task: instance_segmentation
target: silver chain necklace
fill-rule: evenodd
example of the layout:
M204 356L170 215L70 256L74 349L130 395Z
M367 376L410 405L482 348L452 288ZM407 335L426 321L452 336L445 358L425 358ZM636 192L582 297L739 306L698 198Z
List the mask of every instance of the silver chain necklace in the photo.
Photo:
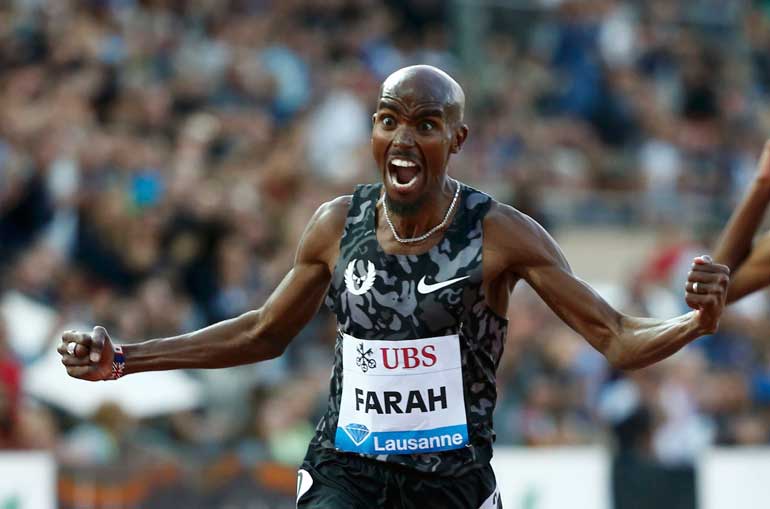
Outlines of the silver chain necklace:
M395 239L402 244L408 244L420 242L425 240L446 226L449 219L458 199L460 190L460 186L459 182L455 181L456 185L456 190L451 203L442 221L427 232L417 237L407 238L401 238L396 231L388 210L386 202L385 195L383 195L382 201L383 209L386 221Z

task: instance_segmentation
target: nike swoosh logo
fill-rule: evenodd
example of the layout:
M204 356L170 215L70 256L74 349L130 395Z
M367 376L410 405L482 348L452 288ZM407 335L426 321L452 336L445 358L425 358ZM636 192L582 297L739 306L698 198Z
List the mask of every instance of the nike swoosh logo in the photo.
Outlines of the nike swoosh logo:
M419 280L417 289L419 293L424 294L428 294L465 279L470 276L465 276L445 281L432 284L425 283L425 275Z

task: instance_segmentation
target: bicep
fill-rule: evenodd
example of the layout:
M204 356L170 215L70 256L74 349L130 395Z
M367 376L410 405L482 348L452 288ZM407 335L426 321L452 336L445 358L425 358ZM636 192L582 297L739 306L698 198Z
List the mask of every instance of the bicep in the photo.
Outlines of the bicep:
M322 303L331 279L330 271L324 263L299 262L294 265L268 299L261 309L263 328L265 334L279 341L290 341L316 314Z
M574 275L560 248L550 235L537 225L533 236L528 241L531 245L531 253L517 270L518 275L532 287L549 307L569 326L587 340L595 348L602 353L606 353L612 338L618 335L621 325L622 315L608 304L592 287Z
M525 272L525 279L554 313L558 316L571 328L581 335L595 348L602 353L606 353L612 338L618 335L621 325L622 315L613 308L589 285L574 275L569 268L558 264L543 264L531 268Z
M344 226L344 220L349 202L348 196L324 204L311 219L298 245L293 266L261 308L261 329L265 335L278 341L288 343L316 314L322 303L331 281L332 268L336 262L339 242Z

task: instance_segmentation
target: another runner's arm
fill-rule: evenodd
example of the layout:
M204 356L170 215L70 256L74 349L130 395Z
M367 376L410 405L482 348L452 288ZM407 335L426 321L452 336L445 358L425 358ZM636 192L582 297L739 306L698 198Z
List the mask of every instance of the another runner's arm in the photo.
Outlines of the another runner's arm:
M668 357L699 336L716 331L724 304L724 299L729 279L727 267L711 263L707 258L696 258L686 289L686 302L697 311L666 320L630 317L614 309L592 288L574 275L559 247L546 231L532 219L509 207L498 205L494 247L506 255L507 269L513 276L526 280L554 312L608 359L613 366L620 369L635 369L647 366ZM703 294L692 293L692 283L697 281Z
M770 237L766 236L752 249L752 242L762 221L770 201L770 140L764 146L756 175L748 191L734 212L718 241L714 254L715 260L730 267L733 271L727 302L732 302L752 292L770 284Z
M338 247L349 205L349 197L342 197L323 205L317 210L302 236L296 253L294 265L261 308L187 334L122 346L125 358L125 374L138 372L188 368L219 368L261 361L279 356L294 337L316 313L322 302L331 280L331 271L338 253ZM58 350L70 376L91 380L100 380L110 377L113 352L103 328L96 327L93 334L71 332L64 335ZM73 340L79 344L74 354L67 353L67 344ZM100 355L92 357L94 351ZM104 342L110 347L105 349Z
M753 292L770 285L770 234L766 234L755 244L746 260L742 262L731 276L730 285L727 295L727 304L731 303Z

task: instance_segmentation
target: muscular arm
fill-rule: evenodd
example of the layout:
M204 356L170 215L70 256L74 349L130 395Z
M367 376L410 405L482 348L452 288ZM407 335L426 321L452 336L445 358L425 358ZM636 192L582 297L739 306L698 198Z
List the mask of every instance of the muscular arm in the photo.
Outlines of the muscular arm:
M715 261L729 266L733 272L726 302L732 302L770 283L770 238L766 237L752 250L752 242L765 214L770 198L770 140L765 145L758 167L758 172L747 193L733 214L718 241L714 253Z
M316 313L321 304L331 279L331 274L338 255L338 246L349 204L349 197L342 197L321 206L310 221L300 241L292 268L261 308L190 333L174 337L151 340L123 346L126 364L125 374L137 372L187 368L218 368L256 362L279 356L294 337ZM78 355L67 355L66 346L70 341L76 341L89 349L97 340L82 334L68 339L66 333L59 350L71 376L89 379L104 379L104 366L100 370L79 347ZM100 358L97 364L110 364ZM111 348L106 354L112 357Z
M715 293L701 294L687 293L687 303L698 310L675 318L664 320L626 316L613 308L587 284L575 276L557 244L535 221L509 207L496 204L485 227L485 235L490 232L494 239L492 253L495 258L503 261L503 269L514 277L526 280L545 302L564 322L581 335L615 367L622 369L638 369L668 357L699 336L716 330L721 312L728 279L726 270L713 272L715 266L704 261L696 262L703 267L695 267L693 272L700 278L701 269L707 269L705 279L714 283L700 283Z

